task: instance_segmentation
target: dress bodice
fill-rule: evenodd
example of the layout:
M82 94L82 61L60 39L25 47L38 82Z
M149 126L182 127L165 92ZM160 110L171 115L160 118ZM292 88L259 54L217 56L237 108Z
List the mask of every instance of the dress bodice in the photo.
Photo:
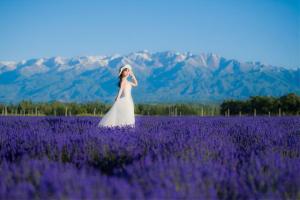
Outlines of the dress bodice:
M126 86L124 88L122 93L120 97L126 97L124 96L128 97L131 97L131 90L132 86L127 80Z

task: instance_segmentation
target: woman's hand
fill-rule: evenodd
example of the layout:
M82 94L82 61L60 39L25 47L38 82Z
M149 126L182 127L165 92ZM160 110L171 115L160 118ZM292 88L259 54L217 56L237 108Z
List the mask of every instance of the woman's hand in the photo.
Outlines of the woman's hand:
M130 76L134 76L132 69L131 71L130 69L129 74Z
M138 82L137 84L137 80L133 72L133 71L130 70L129 74L130 74L133 81L133 85L132 83L133 86L137 86Z

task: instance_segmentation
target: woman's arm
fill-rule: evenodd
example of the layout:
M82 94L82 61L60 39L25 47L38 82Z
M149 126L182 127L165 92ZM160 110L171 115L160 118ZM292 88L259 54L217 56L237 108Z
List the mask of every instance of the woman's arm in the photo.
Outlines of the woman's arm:
M125 81L123 80L122 79L121 84L118 94L115 98L115 101L120 98L120 97L125 86Z
M131 71L130 70L130 74L133 80L134 81L129 83L133 86L137 86L138 84L137 80L133 72Z

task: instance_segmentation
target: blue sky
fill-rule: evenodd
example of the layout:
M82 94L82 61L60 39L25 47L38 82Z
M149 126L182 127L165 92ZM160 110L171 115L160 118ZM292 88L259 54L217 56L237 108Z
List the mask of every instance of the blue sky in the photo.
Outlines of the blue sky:
M154 0L148 1L144 0L71 0L0 0L0 60L18 60L42 57L59 56L68 57L82 55L109 55L115 53L126 54L132 52L146 49L152 52L159 51L172 50L181 52L206 53L212 52L228 58L233 58L243 61L259 61L269 64L287 67L300 67L300 0L209 0L205 1L197 0Z

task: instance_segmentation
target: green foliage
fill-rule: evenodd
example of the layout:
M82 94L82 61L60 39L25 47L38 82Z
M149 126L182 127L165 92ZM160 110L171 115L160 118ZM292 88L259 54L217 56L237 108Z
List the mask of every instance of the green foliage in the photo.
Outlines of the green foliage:
M293 93L292 93L283 96L279 98L280 105L283 111L288 111L293 114L297 114L297 112L300 112L300 97Z
M30 101L23 100L17 105L8 105L0 104L0 112L7 108L8 114L35 115L54 115L59 116L66 115L68 116L73 115L84 116L91 115L95 115L100 116L106 113L111 107L111 105L102 103L97 101L93 102L82 103L68 102L67 103L56 101L52 101L47 103L43 102L38 102L34 103ZM218 110L218 105L188 104L175 104L135 104L135 114L140 115L199 115L217 115L219 111Z
M246 114L253 115L255 111L257 115L277 115L278 113L296 115L300 115L300 97L293 93L291 93L277 98L269 96L252 96L246 100L239 100L229 99L225 100L219 105L209 104L205 105L200 103L177 103L169 104L165 103L155 104L140 104L135 103L135 114L140 115L169 115L173 116L188 115L201 115L205 116L224 115L229 110L230 115ZM107 112L111 108L111 104L106 104L98 101L82 103L53 101L49 102L33 102L30 100L24 100L16 105L11 104L7 105L0 103L0 114L37 115L53 115L60 116L65 115L69 116L71 115L86 116L88 115L101 116Z
M220 106L220 114L226 114L229 109L230 115L235 115L240 113L252 115L255 109L256 115L266 115L271 114L276 115L280 113L289 114L291 115L300 114L300 96L298 96L294 93L290 93L288 94L277 98L269 96L252 96L247 100L242 101L240 100L225 100Z

